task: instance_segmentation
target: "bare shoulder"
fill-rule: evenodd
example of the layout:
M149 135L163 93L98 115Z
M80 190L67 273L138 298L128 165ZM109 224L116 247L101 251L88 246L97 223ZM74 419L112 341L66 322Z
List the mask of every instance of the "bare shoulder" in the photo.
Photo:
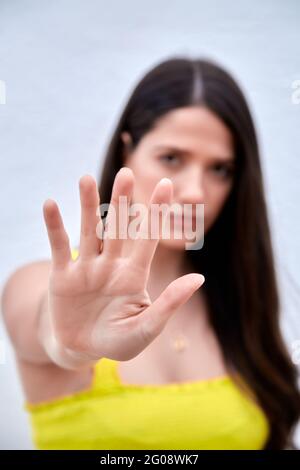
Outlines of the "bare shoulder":
M18 313L20 308L23 310L29 309L33 312L37 308L43 294L47 288L51 266L51 259L43 259L30 262L20 266L10 273L5 282L2 288L1 297L1 309L4 314L5 315L8 310L10 317ZM72 259L76 259L79 253L77 248L72 248L71 251Z
M46 259L30 262L17 268L11 272L3 286L1 294L1 308L9 335L14 341L15 323L19 321L19 314L28 319L27 312L35 312L38 308L41 297L47 288L51 264L51 260Z

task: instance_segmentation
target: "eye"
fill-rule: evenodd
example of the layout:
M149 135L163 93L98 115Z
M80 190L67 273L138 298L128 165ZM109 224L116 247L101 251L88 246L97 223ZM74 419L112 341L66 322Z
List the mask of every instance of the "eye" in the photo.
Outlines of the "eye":
M212 169L218 176L226 178L231 176L233 173L233 167L230 166L226 164L220 163L216 163L212 168Z
M174 154L167 154L162 156L158 159L161 161L165 164L172 167L178 166L180 164L181 160L179 156Z

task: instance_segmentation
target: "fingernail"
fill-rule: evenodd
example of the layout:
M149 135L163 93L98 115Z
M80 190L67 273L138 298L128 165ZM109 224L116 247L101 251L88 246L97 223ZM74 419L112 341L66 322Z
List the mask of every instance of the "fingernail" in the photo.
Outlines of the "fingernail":
M168 178L165 177L161 179L159 183L162 184L169 184L173 182Z
M199 287L198 288L202 286L203 285L205 281L205 277L202 275L198 274L197 277L197 284L199 284Z

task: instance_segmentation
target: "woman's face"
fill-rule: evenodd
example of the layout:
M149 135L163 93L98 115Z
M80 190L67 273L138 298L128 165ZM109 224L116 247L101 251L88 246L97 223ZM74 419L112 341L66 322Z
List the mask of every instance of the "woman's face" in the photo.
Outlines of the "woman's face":
M234 170L234 152L233 139L230 131L214 113L204 106L179 108L166 114L158 120L155 127L144 136L134 150L126 155L124 165L132 169L135 177L135 187L132 202L148 204L154 187L161 178L166 177L173 182L173 198L172 203L176 203L183 207L184 204L193 204L193 215L195 204L204 204L204 234L209 229L217 218L229 194L233 184ZM159 242L181 249L187 240L169 239L164 239ZM127 132L122 134L123 141L129 143L131 138Z

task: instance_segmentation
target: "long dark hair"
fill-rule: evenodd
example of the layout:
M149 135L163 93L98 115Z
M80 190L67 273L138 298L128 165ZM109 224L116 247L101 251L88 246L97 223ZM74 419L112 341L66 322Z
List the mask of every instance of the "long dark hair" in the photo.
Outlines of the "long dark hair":
M120 133L126 131L130 133L134 148L143 136L153 128L158 118L170 111L180 107L204 105L215 113L231 131L234 141L237 166L232 190L217 220L205 236L204 247L200 250L187 250L186 254L195 272L201 272L206 278L202 288L207 299L211 323L219 341L227 364L243 378L253 392L266 415L270 426L270 433L264 448L269 449L295 448L292 437L300 415L300 396L297 385L297 370L288 353L280 330L279 320L280 302L274 266L273 253L256 132L246 100L239 86L228 72L210 60L202 60L183 57L173 57L158 64L149 71L135 87L121 116L108 146L100 177L99 190L101 203L109 203L114 179L117 172L124 165L123 161L125 148Z

